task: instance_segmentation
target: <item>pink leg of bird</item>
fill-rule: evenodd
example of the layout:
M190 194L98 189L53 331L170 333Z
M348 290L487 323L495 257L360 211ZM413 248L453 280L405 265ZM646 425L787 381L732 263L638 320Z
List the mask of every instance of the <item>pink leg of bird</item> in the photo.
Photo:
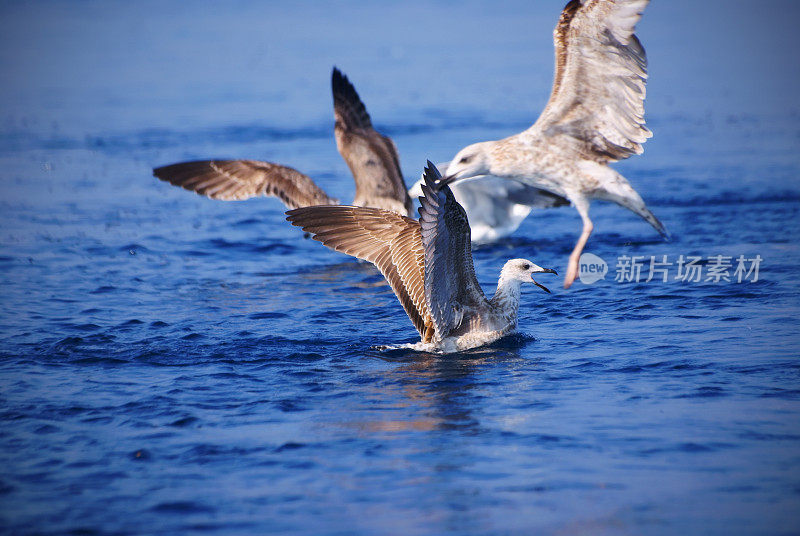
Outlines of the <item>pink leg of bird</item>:
M593 224L590 219L588 213L588 203L583 200L573 203L581 216L583 223L583 227L582 232L569 258L567 271L564 282L564 288L567 290L578 276L579 270L579 260L584 248L593 229Z

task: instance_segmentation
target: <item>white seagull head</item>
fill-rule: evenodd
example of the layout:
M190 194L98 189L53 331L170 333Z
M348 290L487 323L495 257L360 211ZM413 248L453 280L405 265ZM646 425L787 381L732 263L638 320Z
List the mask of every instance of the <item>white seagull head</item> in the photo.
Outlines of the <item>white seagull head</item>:
M547 273L558 274L555 270L541 267L526 259L517 258L507 261L501 272L501 278L510 281L518 281L521 283L533 283L550 294L550 290L533 279L534 274Z
M480 175L485 175L490 173L490 150L495 142L480 142L468 146L462 149L449 164L445 176L445 182L463 179Z

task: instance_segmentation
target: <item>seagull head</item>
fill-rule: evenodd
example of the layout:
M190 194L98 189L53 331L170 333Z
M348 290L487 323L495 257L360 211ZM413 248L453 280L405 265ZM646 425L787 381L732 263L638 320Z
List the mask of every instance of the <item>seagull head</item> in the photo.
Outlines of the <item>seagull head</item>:
M445 175L444 182L449 183L459 180L477 176L489 174L490 170L490 160L489 156L492 142L480 142L468 146L462 149L449 164Z
M538 274L547 273L558 274L555 270L539 266L527 259L513 259L508 261L503 269L503 275L511 279L526 283L532 282L537 286L550 294L549 289L534 280L534 275Z

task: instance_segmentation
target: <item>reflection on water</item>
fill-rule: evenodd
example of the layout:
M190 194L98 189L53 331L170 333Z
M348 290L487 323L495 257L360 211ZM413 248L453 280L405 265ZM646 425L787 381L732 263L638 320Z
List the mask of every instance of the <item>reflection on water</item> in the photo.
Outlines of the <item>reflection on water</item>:
M364 413L375 420L344 423L372 432L400 432L407 431L458 430L468 433L479 432L480 422L471 415L470 408L478 406L473 398L473 390L479 386L474 376L475 369L488 367L511 368L521 360L519 349L534 341L529 337L516 334L504 338L491 345L444 358L439 354L411 351L404 349L375 349L367 353L367 356L382 360L392 365L389 369L374 374L381 376L381 385L392 385L402 398L386 411L372 410ZM368 396L375 396L380 394L373 390Z

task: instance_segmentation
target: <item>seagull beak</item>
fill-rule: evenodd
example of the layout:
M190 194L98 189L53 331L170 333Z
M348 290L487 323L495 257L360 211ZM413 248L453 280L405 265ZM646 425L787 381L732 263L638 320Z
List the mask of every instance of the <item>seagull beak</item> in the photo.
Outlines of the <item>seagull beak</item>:
M551 292L548 288L541 284L537 282L533 279L533 274L531 274L531 280L535 285L548 293L552 293ZM533 273L550 273L558 275L557 274L557 273L554 269L542 268Z
M458 179L458 173L454 173L454 174L447 175L442 178L441 181L444 184L450 184Z
M551 292L548 288L532 279L532 281L535 285L548 293L552 293Z

